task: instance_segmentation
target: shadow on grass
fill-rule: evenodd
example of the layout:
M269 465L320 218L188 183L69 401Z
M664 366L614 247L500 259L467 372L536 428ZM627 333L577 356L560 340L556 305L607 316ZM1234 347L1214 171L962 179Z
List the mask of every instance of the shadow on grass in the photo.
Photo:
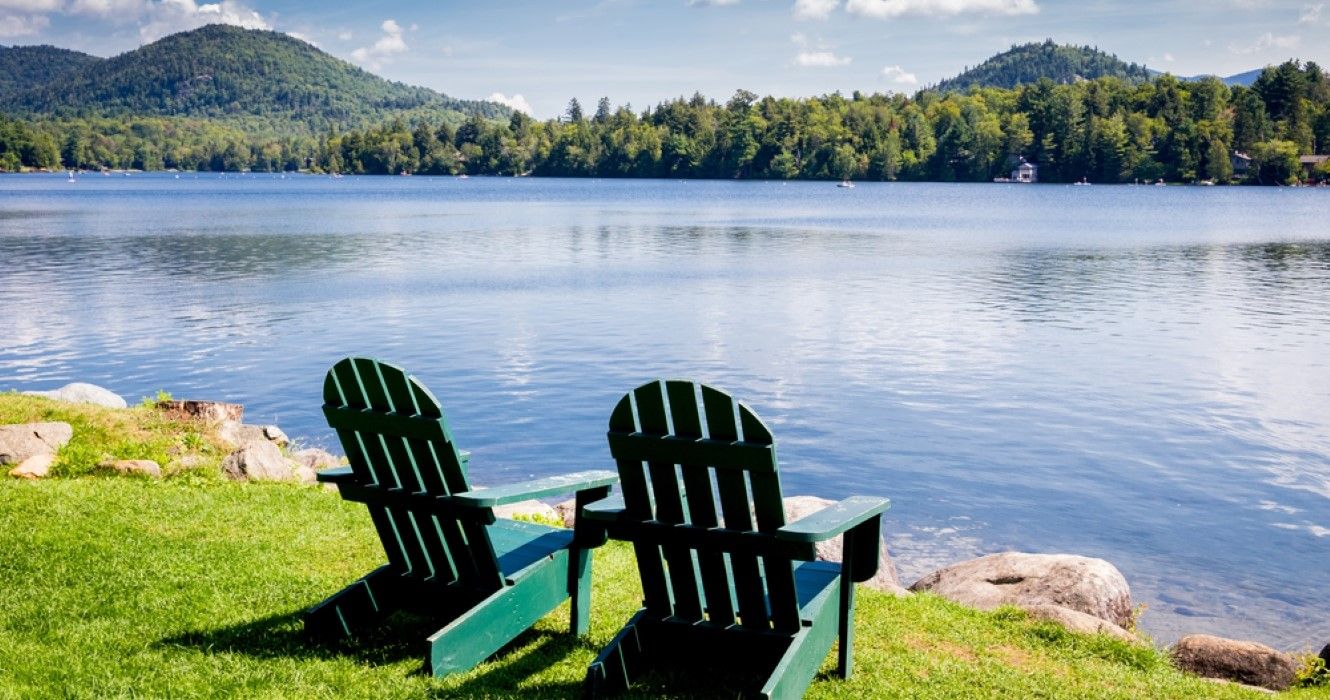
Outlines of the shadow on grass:
M248 622L214 629L186 632L159 640L156 646L191 649L204 652L241 654L260 659L327 660L345 658L367 665L388 665L408 661L417 661L414 674L427 675L424 659L427 648L424 640L439 627L426 618L404 613L394 614L372 631L352 639L333 642L311 640L305 636L302 610L269 616ZM551 667L566 662L569 656L589 643L565 633L528 629L481 665L479 673L455 686L438 689L434 697L504 696L509 697L581 698L582 683L557 680L531 685L530 680L548 672Z

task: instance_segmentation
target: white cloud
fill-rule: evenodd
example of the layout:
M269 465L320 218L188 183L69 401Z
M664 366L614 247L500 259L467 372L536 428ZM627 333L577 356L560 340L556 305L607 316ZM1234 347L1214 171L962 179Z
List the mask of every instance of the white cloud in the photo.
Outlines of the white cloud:
M148 4L145 0L75 0L68 7L69 13L82 15L87 14L129 20L137 19L147 10Z
M852 58L836 56L832 51L803 51L798 53L795 59L795 63L800 66L809 67L830 67L846 65L852 62Z
M226 24L251 29L271 29L271 24L256 11L234 0L223 0L217 3L198 4L195 0L162 0L145 4L147 18L139 27L140 38L145 44L167 35L200 27L210 24Z
M49 20L46 16L38 15L0 14L0 37L15 37L35 34L46 28L49 24Z
M1039 8L1035 0L847 0L846 9L850 13L873 18L884 19L907 15L955 16L962 14L1021 15L1039 13Z
M309 44L312 46L318 47L319 46L317 42L305 35L299 32L290 31L285 33L291 37Z
M351 40L354 36L352 31L346 30L348 31L342 31L337 34L337 38L340 40L345 41Z
M913 73L907 72L900 65L885 66L881 72L884 77L894 84L903 85L918 85L918 77Z
M489 101L505 105L517 111L522 112L528 115L532 115L532 108L525 98L520 94L515 94L511 97L507 97L503 93L495 92L485 99Z
M1324 2L1304 6L1298 21L1302 24L1316 24L1320 22L1326 5Z
M61 0L0 0L0 10L11 10L26 14L35 14L51 12L58 10L61 4Z
M1175 57L1170 52L1164 52L1162 60L1166 62L1170 63L1175 61Z
M382 35L372 46L358 48L351 52L351 56L355 61L372 69L377 69L386 63L390 63L395 55L407 52L408 47L402 36L403 31L401 26L393 19L386 19L381 25Z
M738 4L741 0L687 0L687 6L725 6Z
M1253 44L1245 46L1239 46L1231 43L1229 47L1230 51L1236 54L1254 54L1267 52L1273 50L1283 51L1297 48L1300 44L1301 38L1297 35L1275 35L1270 32L1266 32L1257 38Z
M793 12L795 17L801 19L825 19L840 6L840 0L795 0Z

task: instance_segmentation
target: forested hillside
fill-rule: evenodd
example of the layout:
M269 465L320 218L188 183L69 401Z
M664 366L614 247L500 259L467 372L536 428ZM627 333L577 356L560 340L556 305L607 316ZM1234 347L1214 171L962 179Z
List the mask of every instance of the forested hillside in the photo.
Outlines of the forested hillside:
M1251 181L1286 184L1302 177L1297 155L1330 150L1330 81L1317 65L1291 62L1267 69L1251 88L1229 87L1214 78L1188 84L1168 75L1135 85L1114 77L1061 86L1047 80L1013 89L986 88L964 93L922 92L916 95L832 95L809 99L763 98L742 91L722 106L698 96L666 102L639 114L625 108L612 110L606 99L589 119L575 103L562 120L539 123L517 113L506 125L472 119L456 132L444 126L411 128L400 122L374 130L330 135L318 161L323 169L347 172L485 173L615 177L760 178L980 181L1007 174L1019 156L1039 164L1041 180L1102 182L1230 180L1234 176L1230 155L1237 149L1255 159Z
M944 92L965 90L973 86L1009 88L1036 83L1043 78L1058 84L1067 84L1104 77L1115 77L1131 83L1143 82L1152 76L1145 66L1124 62L1115 56L1094 48L1055 44L1050 40L1040 43L1032 43L1016 46L985 61L978 66L964 70L961 74L938 84L937 89Z
M253 133L300 134L381 122L401 114L460 122L467 114L506 119L510 110L496 103L458 100L427 89L384 80L286 34L213 25L171 36L110 59L82 61L62 60L73 68L28 77L25 90L0 92L0 108L9 115L49 118L145 117L150 116L240 120L238 127ZM26 51L30 49L7 49L6 54Z
M0 47L0 105L12 96L33 88L51 83L71 73L88 67L101 61L98 57L83 53L46 45Z

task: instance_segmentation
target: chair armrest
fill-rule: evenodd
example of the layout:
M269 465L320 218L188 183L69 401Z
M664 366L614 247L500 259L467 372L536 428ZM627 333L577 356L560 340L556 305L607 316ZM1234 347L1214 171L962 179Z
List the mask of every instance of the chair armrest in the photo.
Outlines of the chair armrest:
M605 470L594 470L550 477L514 484L453 494L451 498L463 504L478 507L492 507L532 499L572 492L577 492L601 488L606 489L619 481L616 472Z
M583 510L582 514L586 519L601 522L612 522L622 517L626 510L621 493L603 499L586 505Z
M855 496L829 506L781 528L776 531L776 538L793 542L814 543L829 539L880 515L889 507L890 503L887 498L860 496Z
M339 484L351 480L354 476L352 468L348 466L320 470L316 475L317 481L321 483L326 483Z

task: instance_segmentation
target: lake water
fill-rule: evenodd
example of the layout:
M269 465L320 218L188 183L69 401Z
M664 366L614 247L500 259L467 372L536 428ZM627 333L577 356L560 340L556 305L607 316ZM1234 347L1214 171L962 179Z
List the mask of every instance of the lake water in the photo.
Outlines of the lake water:
M477 481L496 484L561 471L611 467L603 435L609 412L620 394L656 376L695 378L732 392L761 414L777 435L786 494L890 496L886 531L905 584L943 563L1006 549L1100 555L1122 568L1146 611L1143 626L1163 642L1187 632L1208 632L1318 650L1330 635L1330 190L889 184L767 183L451 178L346 178L137 174L132 177L0 176L0 389L45 389L80 380L105 385L133 401L164 388L179 397L243 402L248 422L275 422L304 443L335 447L319 411L322 375L337 358L357 352L398 363L417 375L442 400Z

